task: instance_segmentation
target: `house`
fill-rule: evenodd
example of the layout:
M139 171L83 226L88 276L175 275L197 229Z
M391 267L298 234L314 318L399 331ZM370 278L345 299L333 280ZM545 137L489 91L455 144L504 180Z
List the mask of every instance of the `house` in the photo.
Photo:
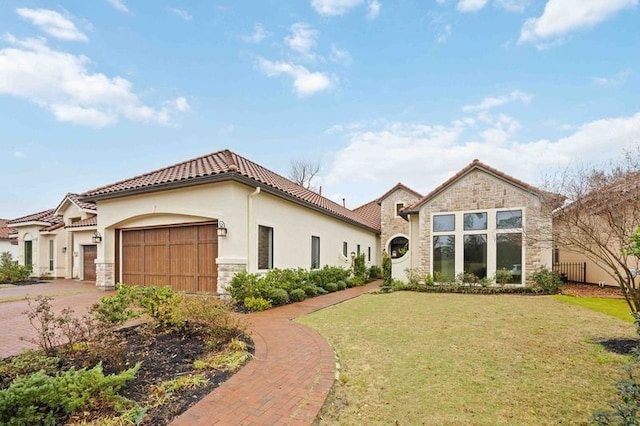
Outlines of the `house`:
M222 293L238 271L262 273L274 268L318 268L324 265L349 267L355 254L364 254L367 265L380 264L383 251L390 253L394 279L406 279L406 269L435 274L449 280L463 271L475 273L479 277L492 277L497 269L504 268L512 272L514 284L522 284L527 273L541 266L551 264L551 244L539 236L551 232L551 219L544 209L546 193L475 160L446 182L425 196L400 183L375 200L351 210L293 182L229 150L222 150L78 194L67 194L56 208L10 221L9 225L18 230L19 262L34 264L34 274L93 280L102 289L113 288L117 282L142 285L168 285L180 291Z
M511 284L526 284L530 273L541 267L550 267L552 259L551 233L552 229L551 210L557 199L550 194L495 169L477 160L472 162L434 190L400 212L409 222L409 255L408 268L417 270L421 275L431 273L438 280L452 280L464 273L472 273L478 278L493 278L498 270L504 269L511 272Z
M17 240L14 234L15 231L7 226L7 219L0 219L0 253L9 252L14 260L17 260L18 254L18 249Z

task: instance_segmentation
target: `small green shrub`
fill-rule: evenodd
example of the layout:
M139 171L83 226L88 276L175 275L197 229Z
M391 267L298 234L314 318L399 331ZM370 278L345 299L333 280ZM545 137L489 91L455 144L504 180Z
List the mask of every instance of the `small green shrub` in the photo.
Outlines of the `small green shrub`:
M140 364L121 373L107 376L103 374L102 365L99 364L93 368L76 370L72 368L55 376L48 375L41 371L29 375L16 378L8 388L0 391L0 424L11 425L21 425L36 424L51 425L64 423L66 418L75 412L107 407L130 408L134 403L125 399L117 394L120 388L133 379L140 368Z
M308 297L312 297L317 295L318 293L318 287L312 284L306 284L303 289L305 293Z
M267 300L261 297L253 297L249 296L244 299L243 303L246 309L253 312L257 312L266 310L271 308L272 304L270 300Z
M184 319L180 312L180 308L183 298L182 294L176 292L169 287L137 287L135 293L137 293L135 301L138 306L142 308L143 312L149 316L156 325L164 329L175 329L184 324Z
M380 279L382 276L382 270L380 266L376 265L371 265L369 268L368 274L369 276L369 280L373 280Z
M382 275L383 283L381 287L382 291L390 291L392 284L392 265L391 258L387 252L383 251Z
M434 286L435 284L433 276L429 273L427 273L424 278L424 282L425 286Z
M136 288L132 286L128 286L118 282L115 295L101 298L100 302L95 304L91 308L91 314L99 321L103 323L110 323L116 325L122 324L131 319L138 318L141 313L134 309L133 302L134 304Z
M10 252L2 252L0 255L0 284L13 283L26 280L32 274L32 265L23 265L25 266L18 265L16 261L14 261Z
M226 341L230 338L235 338L244 332L246 327L238 317L232 315L232 303L219 300L216 296L205 295L193 295L183 298L180 311L184 318L185 326L188 325L191 329L195 329L207 336L209 340L220 341Z
M393 280L391 284L391 290L394 291L398 291L407 289L407 286L402 281L398 280Z
M349 288L361 286L364 284L364 280L361 277L353 276L346 281L347 285Z
M328 291L321 287L316 287L317 296L318 295L323 295L328 294Z
M406 268L405 271L406 276L408 281L408 285L411 287L417 287L420 283L420 278L418 269L414 268Z
M344 280L340 280L336 282L337 288L339 291L343 290L347 288L347 284Z
M323 287L329 292L334 292L338 290L337 283L328 283Z
M456 275L456 281L457 283L468 284L474 284L478 283L479 278L474 273L468 272L462 272Z
M274 288L269 292L268 299L275 306L283 305L289 303L289 296L286 290L279 288Z
M266 281L257 274L251 274L243 271L236 274L232 279L227 289L235 301L242 301L247 297L259 297L266 298L269 291L269 287Z
M609 403L611 410L600 410L593 413L591 420L592 425L610 426L615 425L625 426L640 425L640 383L635 375L633 371L633 367L627 367L627 377L619 381L616 386L618 399Z
M12 378L18 376L24 376L34 373L38 371L42 371L46 374L53 374L58 370L61 361L60 357L47 355L37 351L27 350L14 357L0 360L0 382L2 382L2 378Z
M306 296L305 290L299 288L295 289L294 289L289 292L289 298L291 302L299 302L305 300Z
M549 293L557 293L564 283L562 281L558 273L554 271L549 270L545 268L541 268L533 273L531 276L537 287Z
M493 284L493 280L487 277L483 277L483 278L478 279L477 283L481 286L483 287L487 287Z
M495 274L495 280L497 284L502 285L508 284L513 280L513 276L510 271L504 268L500 269L498 269Z
M435 271L433 277L435 282L437 283L444 284L449 283L452 281L451 280L446 274L441 271Z
M366 266L365 255L364 253L360 253L354 257L353 262L353 278L359 278L363 284L368 277L368 271Z

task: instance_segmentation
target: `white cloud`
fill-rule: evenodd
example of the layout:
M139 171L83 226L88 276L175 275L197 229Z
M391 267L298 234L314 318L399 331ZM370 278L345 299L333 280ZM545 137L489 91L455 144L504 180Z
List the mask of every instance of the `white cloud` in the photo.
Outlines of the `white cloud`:
M592 27L609 18L624 9L635 7L640 0L547 0L543 13L540 17L527 19L522 27L519 42L524 43L529 42L539 44L539 47L546 47L546 42L559 39L574 31Z
M107 0L110 5L117 10L124 13L129 13L129 9L126 5L123 0Z
M633 73L629 70L623 70L610 77L593 77L592 82L600 86L607 87L618 86L622 84L626 81L627 77Z
M177 97L172 103L176 110L182 112L188 111L191 108L186 98L184 97Z
M520 124L514 118L502 115L494 118L486 125L476 122L472 124L459 121L446 126L432 125L420 123L392 123L381 126L360 126L353 128L345 128L346 146L335 153L327 175L322 178L327 193L348 193L355 197L348 202L351 207L362 204L381 195L399 181L423 193L429 192L476 158L502 171L534 185L541 183L546 172L574 164L578 161L599 163L623 154L623 150L633 150L640 142L640 111L630 116L597 120L580 125L571 135L553 140L543 139L519 143L515 138ZM332 132L339 132L343 128L337 127Z
M89 71L90 59L83 55L76 55L50 48L44 39L30 39L20 40L7 33L4 39L10 46L0 48L0 93L28 100L52 112L57 121L97 127L102 127L114 124L121 118L137 121L169 125L174 114L179 111L184 111L188 104L184 98L178 98L171 105L160 108L155 108L145 105L133 91L131 82L118 76L110 78L104 74Z
M495 0L496 7L504 9L511 12L522 13L530 3L530 0Z
M377 18L379 15L382 6L379 0L370 0L367 6L368 10L367 14L367 18L372 20Z
M436 40L437 43L440 44L444 43L450 37L452 30L452 28L450 24L446 24L442 29L437 35Z
M253 33L248 35L241 36L242 40L248 43L259 43L261 42L272 34L267 31L264 28L261 24L255 24Z
M329 55L329 59L334 62L340 63L346 66L351 65L353 61L350 53L346 50L341 49L335 46L336 45L331 45L331 50Z
M307 23L299 22L291 25L290 30L291 34L284 39L289 48L306 56L313 56L312 52L316 45L317 31Z
M516 101L529 102L533 96L519 91L512 91L509 95L498 97L488 97L482 100L479 104L471 105L466 105L461 109L465 112L470 112L487 110L493 108L512 102Z
M284 62L276 62L267 60L263 58L258 58L257 66L264 74L270 77L284 74L290 76L293 80L294 91L301 97L309 96L321 91L327 90L333 87L334 81L327 74L319 72L312 72L302 66Z
M459 0L457 7L458 11L463 12L473 12L481 10L487 4L488 0Z
M185 10L176 8L168 8L168 10L175 14L185 21L189 21L193 19L193 16Z
M345 14L354 8L359 6L363 4L364 0L311 0L311 4L317 13L324 16L339 16Z
M19 151L15 151L14 153L14 157L19 159L23 159L27 157L26 156L23 152Z
M87 36L80 31L73 22L56 11L45 9L36 9L18 8L16 11L18 15L27 20L39 28L46 34L59 39L71 41L88 41Z

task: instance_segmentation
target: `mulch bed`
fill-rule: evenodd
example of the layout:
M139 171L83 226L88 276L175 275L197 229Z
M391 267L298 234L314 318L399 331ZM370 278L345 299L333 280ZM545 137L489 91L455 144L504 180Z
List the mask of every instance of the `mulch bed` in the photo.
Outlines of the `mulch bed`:
M622 299L623 297L622 293L619 287L607 286L601 287L594 284L588 284L572 283L570 282L562 288L562 294L579 297L601 297Z

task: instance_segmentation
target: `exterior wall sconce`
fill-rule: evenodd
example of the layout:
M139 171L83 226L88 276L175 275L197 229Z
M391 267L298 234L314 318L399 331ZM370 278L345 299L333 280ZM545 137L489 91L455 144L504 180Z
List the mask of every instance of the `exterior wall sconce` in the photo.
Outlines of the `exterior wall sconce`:
M67 247L63 247L62 249L62 253L65 254L67 251Z
M100 233L96 230L93 235L92 238L92 242L97 244L102 242L102 237Z
M356 254L355 252L351 252L350 255L352 262L355 258Z
M217 236L220 237L226 237L227 235L227 231L228 231L224 222L224 221L219 220L218 222L217 229Z

